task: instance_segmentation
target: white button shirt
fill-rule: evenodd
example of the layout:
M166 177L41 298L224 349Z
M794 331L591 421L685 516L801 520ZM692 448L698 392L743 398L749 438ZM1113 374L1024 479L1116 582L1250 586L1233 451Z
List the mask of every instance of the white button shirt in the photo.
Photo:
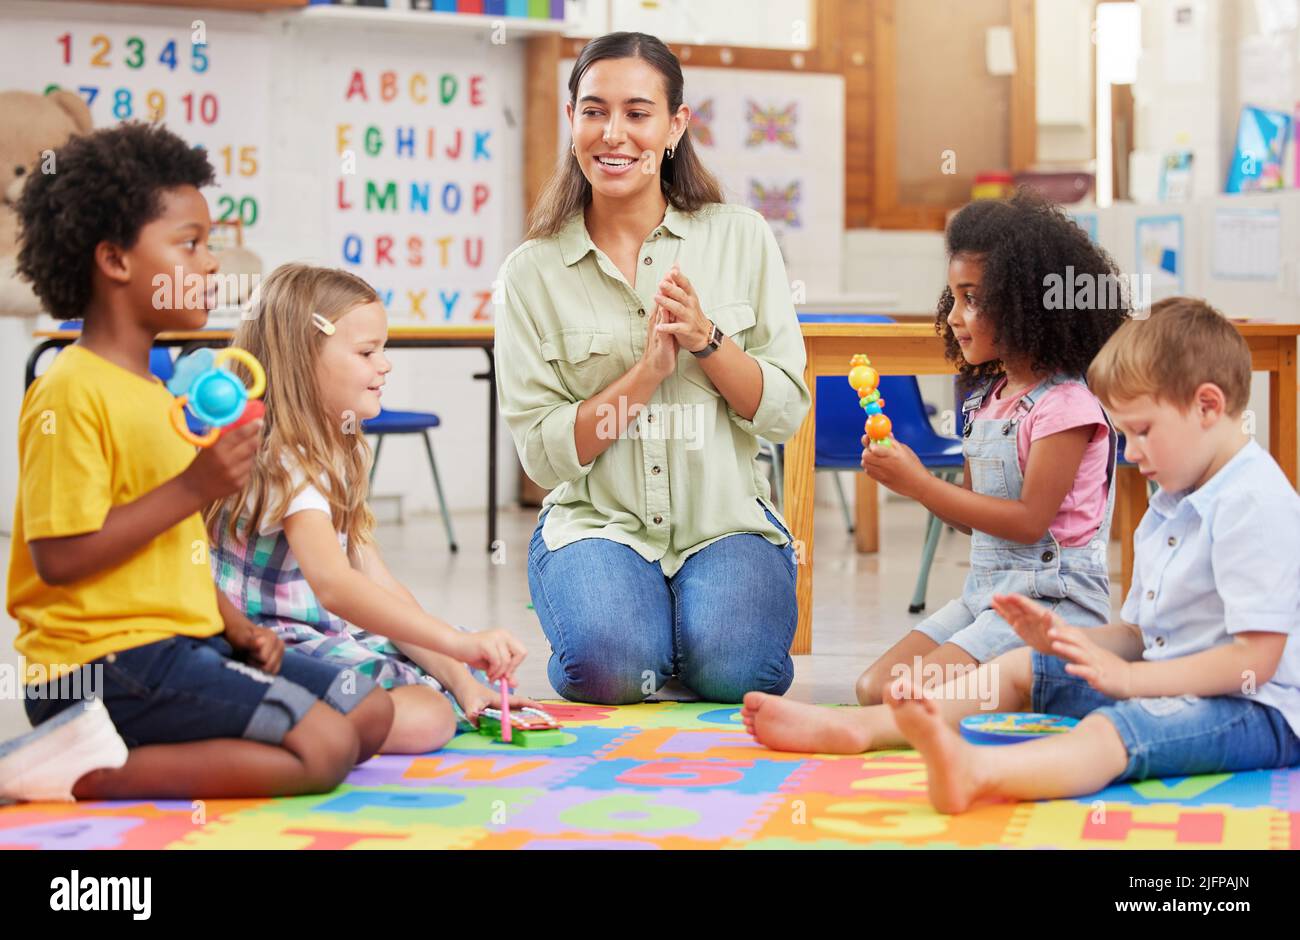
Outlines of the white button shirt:
M1135 534L1135 559L1132 585L1121 612L1122 619L1141 628L1145 649L1142 658L1153 662L1187 656L1230 642L1233 634L1249 631L1289 634L1281 661L1271 681L1241 696L1279 709L1297 735L1300 729L1300 498L1271 456L1251 440L1197 491L1156 492Z

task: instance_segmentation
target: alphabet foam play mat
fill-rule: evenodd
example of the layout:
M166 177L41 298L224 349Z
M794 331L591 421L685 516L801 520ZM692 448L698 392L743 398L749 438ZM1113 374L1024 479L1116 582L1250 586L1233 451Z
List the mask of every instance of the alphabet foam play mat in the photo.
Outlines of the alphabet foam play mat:
M12 805L0 808L0 849L409 848L1035 848L1300 848L1300 770L1222 774L1115 785L1089 797L1033 803L986 805L956 817L935 813L926 797L925 767L913 751L888 751L855 756L794 754L765 750L743 731L736 707L699 703L665 703L620 707L561 704L546 707L564 726L563 742L548 748L515 748L476 734L459 734L444 750L425 756L378 756L353 772L343 785L327 795L276 799Z

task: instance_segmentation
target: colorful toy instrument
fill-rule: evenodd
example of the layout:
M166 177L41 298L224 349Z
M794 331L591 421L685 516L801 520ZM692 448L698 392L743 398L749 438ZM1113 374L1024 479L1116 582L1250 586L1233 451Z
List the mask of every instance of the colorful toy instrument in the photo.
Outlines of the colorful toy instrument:
M864 428L867 436L871 442L883 446L890 446L891 442L892 423L884 413L885 402L878 391L879 374L870 364L868 357L862 353L852 356L848 378L850 385L857 391L860 404L867 416Z
M222 433L261 417L265 408L258 399L264 392L266 385L264 370L256 358L243 349L227 348L215 353L209 349L201 349L179 360L173 377L166 385L176 397L170 413L171 425L183 439L199 447L207 447L214 443ZM248 388L223 364L232 359L245 366L253 376L252 386ZM207 433L200 436L191 431L186 418L186 411L199 422L209 427Z
M962 719L959 732L968 741L975 744L1006 745L1069 731L1078 724L1078 719L1043 713L992 713L968 716Z

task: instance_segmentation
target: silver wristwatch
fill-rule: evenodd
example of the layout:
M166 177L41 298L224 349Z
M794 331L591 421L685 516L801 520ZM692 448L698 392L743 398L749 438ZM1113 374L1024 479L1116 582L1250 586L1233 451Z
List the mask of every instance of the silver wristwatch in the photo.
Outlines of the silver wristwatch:
M724 335L716 323L711 323L712 331L706 345L700 350L691 352L696 357L702 359L707 357L720 347L722 342Z

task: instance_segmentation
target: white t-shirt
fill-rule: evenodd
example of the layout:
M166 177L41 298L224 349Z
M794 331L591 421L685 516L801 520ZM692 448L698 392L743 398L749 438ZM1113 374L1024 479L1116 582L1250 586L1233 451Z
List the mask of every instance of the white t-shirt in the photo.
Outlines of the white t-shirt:
M260 536L269 536L282 531L284 520L300 512L308 510L319 510L332 520L332 515L329 501L325 494L329 486L325 479L319 479L316 486L309 482L290 500L283 515L279 518L273 518L269 513L264 516L259 531ZM284 465L291 475L291 486L295 489L304 481L305 475L298 465L287 460ZM268 495L268 505L273 505L279 494L273 490ZM340 542L346 545L345 536L341 536Z
M308 483L289 503L281 519L273 519L268 513L263 519L259 532L262 536L272 535L282 530L284 519L306 510L319 510L332 519L330 503L320 488ZM295 487L301 478L300 473L294 481ZM273 500L276 494L270 494Z

